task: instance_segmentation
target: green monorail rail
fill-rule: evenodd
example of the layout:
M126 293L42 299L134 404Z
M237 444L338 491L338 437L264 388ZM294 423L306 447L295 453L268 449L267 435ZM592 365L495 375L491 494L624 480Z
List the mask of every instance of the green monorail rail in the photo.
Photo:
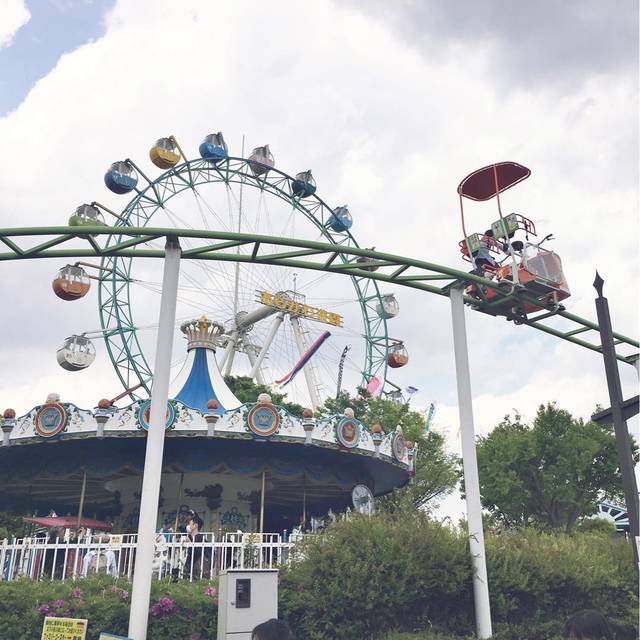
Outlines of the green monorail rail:
M93 227L47 227L0 229L0 240L9 250L0 253L0 261L24 259L51 258L63 259L114 256L141 258L164 258L164 250L145 248L145 243L167 237L188 238L192 241L200 241L202 245L183 251L182 259L211 260L275 265L321 271L365 278L408 287L448 297L449 288L469 282L475 282L496 291L502 300L515 299L537 303L536 298L521 290L504 293L494 281L445 266L368 249L305 240L291 239L262 235L203 230L97 226ZM585 334L598 331L597 324L549 304L549 307L525 319L523 324L583 347L601 353L602 347L598 340L589 340ZM638 361L640 344L636 340L614 332L618 360L634 365ZM464 298L480 312L492 314L490 305L474 298ZM561 318L569 325L568 329L558 329L548 323L555 318ZM234 249L239 246L251 246L251 253L237 254ZM114 237L125 237L114 244L106 245ZM358 256L371 259L365 263L356 263ZM277 247L277 251L260 251L266 246ZM373 272L366 269L377 265L378 270ZM621 353L622 349L634 349L631 353Z

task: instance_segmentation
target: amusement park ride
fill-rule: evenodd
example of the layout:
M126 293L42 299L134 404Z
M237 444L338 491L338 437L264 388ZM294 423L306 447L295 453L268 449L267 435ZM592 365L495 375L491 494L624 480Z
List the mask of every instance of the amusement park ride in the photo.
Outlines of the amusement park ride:
M503 215L500 194L530 176L530 170L514 162L500 162L473 172L458 185L463 235L459 252L474 267L470 272L359 247L351 231L355 222L347 206L330 207L319 197L310 170L291 176L277 169L269 146L256 147L247 158L230 156L222 133L207 135L199 147L200 159L188 160L174 136L159 139L150 149L150 160L164 173L151 180L131 158L110 165L104 183L115 194L135 194L120 213L96 201L79 206L65 227L1 230L2 260L52 258L65 262L52 281L53 293L66 302L82 300L97 282L100 329L72 334L57 352L57 362L68 372L85 371L97 358L92 338L101 337L124 391L88 411L54 397L17 418L12 408L3 412L1 457L4 500L73 509L82 477L82 495L95 514L117 519L121 529L139 527L130 634L138 640L145 634L155 527L176 522L189 507L199 511L208 529L228 528L255 531L282 530L318 514L356 504L370 511L371 500L409 482L414 472L415 444L405 440L401 427L385 434L380 425L363 425L349 408L342 415L318 416L327 387L340 389L343 363L347 362L360 387L400 400L402 389L387 376L410 361L402 340L389 336L387 323L400 313L394 293L380 293L379 283L408 287L450 299L478 630L482 638L491 634L464 313L464 306L525 325L602 354L603 342L584 337L600 327L567 311L561 303L570 296L559 256L534 242L536 224L519 213ZM308 407L300 418L273 404L269 393L242 404L225 383L226 375L247 375L259 383L280 382ZM496 197L499 218L483 233L467 233L462 199L485 201ZM636 364L639 341L613 332L616 360ZM155 326L153 295L162 293L154 365L150 365L142 329ZM170 367L177 325L188 343L182 367ZM326 276L347 275L355 293L341 300ZM150 265L163 264L161 283ZM129 405L114 405L127 396Z
M531 170L514 162L501 162L477 170L466 177L458 187L462 226L465 238L459 242L462 258L474 265L473 273L497 283L500 290L508 294L515 294L519 290L529 293L533 299L526 300L500 296L499 291L481 284L471 284L465 289L465 293L479 302L470 306L495 315L502 315L518 324L522 324L527 319L527 315L547 308L564 310L560 303L571 295L563 273L560 257L554 252L545 249L540 245L552 239L551 233L537 243L530 242L530 238L537 235L535 224L525 216L515 213L503 216L500 199L500 194L530 176ZM483 234L475 233L467 235L464 213L463 198L479 201L486 201L496 197L499 218ZM525 241L513 239L517 232L524 233Z
M399 314L399 305L393 293L380 293L376 281L355 277L351 278L356 294L351 300L337 300L334 292L322 284L323 277L305 282L297 270L246 269L236 265L204 263L182 268L178 315L190 316L194 307L214 317L225 328L217 338L217 347L225 352L218 359L223 375L247 375L259 384L270 384L285 370L304 360L304 393L297 381L288 390L296 401L318 408L323 403L327 390L342 381L336 367L337 355L345 346L357 345L346 361L347 367L359 376L359 385L396 398L400 387L388 378L387 369L407 365L409 358L404 342L388 337L387 322ZM200 211L205 228L211 223L228 230L258 232L262 227L272 230L281 224L283 238L293 233L297 219L311 223L310 231L331 242L345 246L358 246L352 233L353 218L347 206L329 208L316 194L316 184L311 171L302 171L292 177L274 170L274 158L268 145L255 148L246 160L230 158L222 132L206 136L198 149L202 160L189 162L174 136L157 140L149 154L153 164L168 171L152 182L131 159L112 163L104 177L105 185L115 194L137 193L120 214L97 202L79 205L69 221L69 226L105 226L105 214L115 218L115 227L143 226L162 217L175 224L189 225L183 221L190 211ZM145 321L132 322L145 314L147 305L136 303L140 293L131 294L130 287L158 292L160 288L148 279L133 277L131 259L107 256L98 264L79 262L62 267L51 284L56 295L66 301L79 300L89 292L92 280L98 281L101 330L69 335L58 351L58 363L67 370L77 371L89 367L96 358L92 338L103 337L113 365L131 400L149 395L152 373L138 332ZM319 325L329 325L331 337L324 348L310 352ZM192 199L169 209L168 200L179 194L188 196L190 191ZM331 306L354 304L355 308L349 309L347 322ZM363 270L374 271L379 267L366 265L371 259L360 255L355 261ZM311 304L323 290L328 292L317 306ZM145 189L138 188L139 174L149 183ZM356 326L359 314L362 326Z

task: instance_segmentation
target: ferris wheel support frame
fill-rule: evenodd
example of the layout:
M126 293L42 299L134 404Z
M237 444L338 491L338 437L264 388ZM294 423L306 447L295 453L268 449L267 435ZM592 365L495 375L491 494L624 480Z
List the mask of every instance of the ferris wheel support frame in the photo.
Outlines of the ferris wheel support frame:
M316 411L320 406L320 400L318 394L318 387L314 372L309 361L303 368L303 374L304 374L312 405L313 410ZM299 353L301 359L304 355L306 350L299 319L296 315L290 315L290 321Z
M492 304L465 297L462 289L468 281L475 282L496 291L499 301L515 299L529 300L529 294L515 289L507 293L501 292L494 281L443 266L375 251L322 243L236 233L170 229L82 227L52 227L35 229L0 229L0 240L10 251L0 254L0 260L97 255L121 255L163 258L165 263L156 363L151 408L151 424L145 460L138 543L130 616L129 635L136 640L144 640L147 628L155 528L164 441L164 422L168 389L180 254L178 237L226 241L184 251L181 257L190 258L282 264L395 283L448 297L451 303L458 398L463 446L463 470L465 479L470 551L474 568L474 600L478 638L491 638L490 605L481 511L464 310L466 301L479 311L491 314ZM616 353L616 347L623 343L638 348L638 341L611 331L609 344L596 345L574 337L590 330L600 331L599 325L568 313L556 305L548 305L544 312L523 323L602 354L607 351L610 361L620 360L634 366L638 359L637 353L626 356ZM565 332L541 323L555 315L581 326ZM14 239L25 236L55 236L37 245L25 248ZM166 237L168 241L164 251L135 248L152 239ZM224 249L253 243L252 255L224 254ZM52 249L77 238L86 240L92 248ZM260 244L288 247L288 251L259 255ZM102 247L93 236L121 236L116 245ZM320 264L298 258L328 256ZM446 280L447 284L441 289L424 281ZM358 256L367 257L366 267L355 261ZM393 270L389 272L370 271L371 266ZM128 235L132 238L123 242L121 235ZM333 266L339 254L343 260ZM413 274L401 275L412 268ZM354 256L349 262L343 255Z

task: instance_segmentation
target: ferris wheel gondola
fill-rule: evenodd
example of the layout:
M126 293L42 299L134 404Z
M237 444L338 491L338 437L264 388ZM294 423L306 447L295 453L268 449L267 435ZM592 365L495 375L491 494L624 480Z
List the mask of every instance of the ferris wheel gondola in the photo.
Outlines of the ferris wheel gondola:
M79 371L87 368L94 362L96 355L95 347L90 339L83 335L73 335L65 339L62 345L57 351L56 355L58 364L64 369L68 371Z
M214 134L208 134L200 145L199 148L199 153L203 159L215 162L222 160L228 157L228 148L222 133L219 132Z
M107 187L113 192L117 194L125 194L130 192L136 188L138 180L137 173L130 163L123 161L119 161L111 164L104 177L104 181Z
M103 214L98 207L93 204L83 204L78 206L75 211L69 219L69 226L106 226Z
M275 161L273 155L269 149L269 145L263 145L265 146L255 148L249 156L249 167L255 176L259 176L269 171L269 169L275 167Z
M74 265L67 265L59 270L52 283L52 287L55 294L60 298L67 301L71 301L79 299L85 296L90 289L91 284L91 280L87 273L82 267Z
M158 139L149 152L150 158L154 165L162 169L168 169L176 165L180 160L181 156L179 147L174 138L170 136L171 137Z
M304 198L308 197L314 194L316 190L316 184L310 170L297 173L291 185L293 194L299 197Z

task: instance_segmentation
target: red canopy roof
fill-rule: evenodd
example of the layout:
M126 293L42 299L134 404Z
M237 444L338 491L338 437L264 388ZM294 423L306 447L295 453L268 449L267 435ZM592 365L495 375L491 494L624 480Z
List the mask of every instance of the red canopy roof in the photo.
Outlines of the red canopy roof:
M529 169L515 162L500 162L474 171L462 180L458 187L458 193L463 196L476 201L486 201L529 177L531 173ZM497 174L498 189L496 191L496 176L494 172L494 167Z
M48 528L76 528L78 523L78 516L66 516L62 517L23 517L24 522L35 524ZM79 526L94 530L107 531L111 531L112 525L105 522L89 518L82 518Z

